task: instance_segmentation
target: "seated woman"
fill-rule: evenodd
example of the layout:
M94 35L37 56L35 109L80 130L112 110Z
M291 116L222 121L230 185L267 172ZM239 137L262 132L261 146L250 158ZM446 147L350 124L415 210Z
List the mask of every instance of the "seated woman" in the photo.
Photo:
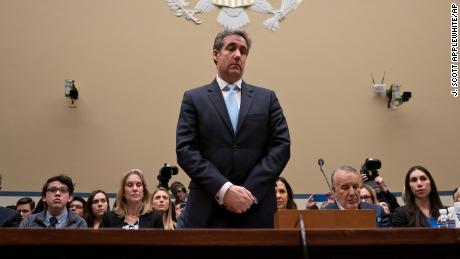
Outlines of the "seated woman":
M85 219L87 223L89 228L98 229L102 220L104 213L110 210L110 207L108 195L102 190L95 190L89 195L86 206L86 210Z
M119 190L116 196L115 206L113 210L104 214L103 219L100 225L101 228L119 228L128 229L151 228L163 228L162 218L156 213L151 211L149 200L150 197L144 175L139 169L132 169L122 178Z
M379 205L377 198L376 192L375 192L374 188L366 184L363 184L360 189L360 195L361 201L371 204Z
M422 166L413 166L408 171L405 178L405 188L404 199L406 205L398 208L393 212L391 225L395 227L431 227L436 228L437 224L436 222L439 215L439 209L443 208L437 188L433 178L428 170Z
M161 216L163 221L164 229L169 230L173 230L176 228L175 223L173 219L175 217L174 212L175 214L175 209L172 204L168 191L163 187L160 187L152 193L151 206L152 210Z
M297 206L293 198L293 193L292 189L289 184L285 178L280 176L277 180L276 183L275 188L276 194L277 208L278 210L283 209L297 209Z
M454 204L456 202L460 202L460 188L458 187L454 189L453 194L453 200Z

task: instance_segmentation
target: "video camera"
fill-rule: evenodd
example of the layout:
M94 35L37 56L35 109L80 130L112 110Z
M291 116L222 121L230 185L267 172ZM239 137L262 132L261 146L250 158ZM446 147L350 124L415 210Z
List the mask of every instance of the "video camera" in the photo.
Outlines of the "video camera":
M366 182L375 180L376 177L379 176L378 170L381 168L381 161L378 159L371 158L367 158L361 168L361 174L366 174L367 178Z
M157 178L159 182L159 187L163 187L169 190L169 188L168 184L170 179L171 179L172 175L177 175L178 171L178 167L165 163L163 167L161 168L157 177Z

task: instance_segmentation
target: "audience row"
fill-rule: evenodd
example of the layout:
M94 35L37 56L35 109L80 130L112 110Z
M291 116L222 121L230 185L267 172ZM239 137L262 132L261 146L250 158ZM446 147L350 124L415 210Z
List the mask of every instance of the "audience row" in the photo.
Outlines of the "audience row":
M108 194L102 190L96 190L91 193L87 200L79 196L73 196L74 190L74 184L70 176L60 175L49 178L42 187L42 198L37 204L30 198L26 197L19 199L15 207L18 213L14 213L4 208L0 208L0 226L11 227L17 226L20 220L19 228L117 228L128 229L151 228L161 228L169 230L180 228L180 215L185 205L187 189L181 182L174 182L171 186L171 194L165 187L159 187L150 195L144 175L139 169L132 169L121 180L114 205L111 210ZM353 167L344 166L335 170L331 177L332 192L328 192L328 199L320 207L316 204L314 194L307 198L306 209L372 209L376 211L376 224L381 227L437 227L436 219L439 215L439 209L443 208L435 182L430 172L422 166L415 166L409 169L405 177L405 191L403 195L404 206L400 206L395 197L389 190L381 176L377 176L374 181L369 181L366 175L358 173ZM297 209L292 188L284 177L279 177L275 184L276 200L278 210L289 209ZM456 187L453 196L455 202L460 201L460 190Z
M385 184L381 176L376 177L374 181L367 181L366 176L357 172L354 168L348 166L344 166L335 170L331 177L332 193L329 193L327 201L322 204L321 209L372 209L376 211L376 221L378 226L383 227L427 227L438 228L437 219L440 214L439 210L445 208L441 201L435 182L430 172L424 166L414 166L409 169L405 177L405 190L402 196L405 205L401 207L398 203L395 196L391 193ZM278 209L296 209L297 206L294 201L293 192L291 187L284 177L279 177L276 183L276 191L277 205ZM313 197L315 196L311 195L307 198L306 209L318 209ZM454 202L460 202L460 193L459 188L455 188L453 196ZM363 182L371 184L363 184Z

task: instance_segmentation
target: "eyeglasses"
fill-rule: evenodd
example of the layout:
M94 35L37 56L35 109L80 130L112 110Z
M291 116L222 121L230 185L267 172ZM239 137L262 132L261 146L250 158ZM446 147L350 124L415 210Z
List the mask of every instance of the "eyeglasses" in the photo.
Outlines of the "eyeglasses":
M360 197L362 198L360 199L370 199L373 197L365 195Z
M82 209L85 208L81 205L71 204L70 206L71 210L73 208L78 209Z
M66 187L56 188L58 187L51 187L53 188L48 188L47 191L48 192L55 194L59 191L62 194L67 194L69 193L69 189Z

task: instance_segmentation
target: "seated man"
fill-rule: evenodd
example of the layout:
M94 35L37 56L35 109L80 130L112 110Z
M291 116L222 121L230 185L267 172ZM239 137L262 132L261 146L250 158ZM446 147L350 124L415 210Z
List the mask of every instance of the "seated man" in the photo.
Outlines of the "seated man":
M69 208L75 214L81 217L81 218L85 218L86 208L86 200L80 196L73 196L73 198L71 200Z
M176 201L178 201L181 203L186 203L187 197L187 191L185 187L181 182L177 181L176 181L172 183L170 187L170 190L174 197Z
M35 208L35 202L29 197L24 197L20 199L19 199L16 204L16 210L20 212L21 216L21 221L25 219L27 216L31 215L33 211Z
M389 227L389 219L380 206L366 203L361 201L360 196L360 188L362 184L361 177L359 173L353 168L348 166L342 166L334 171L331 178L332 190L336 198L336 202L328 205L321 209L374 209L376 212L376 222L379 227Z
M0 205L0 228L5 227L18 227L20 220L20 214L19 212L8 208L2 207Z
M14 210L0 206L0 228L3 227L16 227L19 225L20 219L20 213ZM2 176L0 173L0 191L2 188L2 184L1 186L2 180Z
M67 204L71 199L74 189L74 185L70 177L63 175L58 175L48 179L44 185L42 191L42 199L45 206L45 210L39 213L30 215L20 223L19 228L87 228L87 224L84 220L67 209Z

